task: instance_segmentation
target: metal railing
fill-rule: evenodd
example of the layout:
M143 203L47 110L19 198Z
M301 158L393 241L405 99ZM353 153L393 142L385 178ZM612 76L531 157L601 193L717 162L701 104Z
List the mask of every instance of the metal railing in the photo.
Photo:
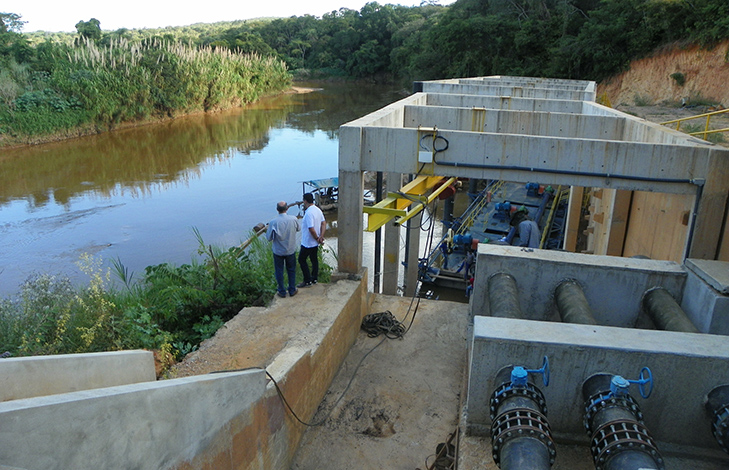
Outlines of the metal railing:
M729 108L717 111L711 112L689 117L672 120L660 123L661 125L676 124L676 130L680 130L681 123L691 120L706 117L706 121L704 130L689 133L689 135L695 136L702 135L703 140L707 140L707 134L711 134L723 132L729 132L729 128L718 129L710 130L710 121L712 116L723 114L729 112Z

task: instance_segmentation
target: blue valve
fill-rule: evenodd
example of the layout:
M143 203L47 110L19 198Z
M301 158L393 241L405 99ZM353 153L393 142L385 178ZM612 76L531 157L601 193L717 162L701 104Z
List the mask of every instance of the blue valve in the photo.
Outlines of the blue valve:
M529 373L541 374L543 379L544 386L548 386L550 374L549 364L547 356L544 356L542 367L540 369L532 370L525 369L524 367L516 366L512 369L511 378L512 385L516 387L522 387L526 386Z
M638 380L628 380L620 376L612 376L610 387L612 395L619 397L627 395L630 384L638 384L638 388L641 395L645 400L651 395L653 388L653 378L651 370L644 366L641 370Z

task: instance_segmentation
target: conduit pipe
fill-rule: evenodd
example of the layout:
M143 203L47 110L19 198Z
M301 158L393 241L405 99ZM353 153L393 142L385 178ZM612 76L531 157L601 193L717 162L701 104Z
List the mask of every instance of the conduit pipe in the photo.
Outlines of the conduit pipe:
M715 388L708 394L706 404L706 409L709 413L712 421L712 431L718 443L725 452L729 453L729 385L722 385Z
M488 284L489 306L490 312L492 317L513 318L524 318L520 307L518 291L515 278L509 274L502 272L498 272L491 275L488 279Z
M543 393L530 379L529 374L542 373L545 386L548 385L549 368L546 356L540 370L528 370L520 366L502 368L497 374L495 383L500 384L494 391L490 399L492 452L494 460L502 470L548 470L555 461L556 452L550 428L546 417L547 409Z
M645 292L642 303L644 311L648 314L658 328L663 330L692 333L700 333L680 306L672 296L665 288L660 287L656 287Z
M591 449L596 470L661 470L665 469L663 459L659 453L654 440L643 423L643 416L637 404L628 392L629 384L642 381L628 381L622 377L606 374L596 374L586 380L583 384L582 390L585 401L584 425L591 439ZM647 398L651 393L644 394L644 380L641 385L641 395ZM644 368L640 377L648 369ZM650 379L652 389L652 377Z
M580 324L598 325L593 315L591 309L582 289L576 280L569 279L561 282L555 290L555 298L558 311L562 322Z

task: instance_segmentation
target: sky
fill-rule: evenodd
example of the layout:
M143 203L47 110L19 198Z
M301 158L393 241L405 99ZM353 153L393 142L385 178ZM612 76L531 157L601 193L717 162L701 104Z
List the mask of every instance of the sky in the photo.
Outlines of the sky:
M211 23L221 21L230 21L264 17L279 17L302 16L308 14L319 17L329 12L345 8L359 10L369 1L363 0L211 0L200 2L157 0L123 0L118 2L101 0L1 0L0 12L20 14L22 21L26 21L22 32L44 31L55 32L61 31L76 32L75 24L82 20L87 21L92 18L98 19L102 30L111 31L119 29L162 28L168 26L182 26L197 23ZM398 4L406 6L420 5L421 0L379 0L380 4ZM451 4L455 0L440 0L436 3L444 5Z

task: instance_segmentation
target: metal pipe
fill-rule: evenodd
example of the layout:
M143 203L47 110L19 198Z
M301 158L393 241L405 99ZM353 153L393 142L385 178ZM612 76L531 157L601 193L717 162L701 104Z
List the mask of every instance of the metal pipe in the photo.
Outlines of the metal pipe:
M560 283L555 290L555 297L556 303L562 322L580 324L598 325L593 315L588 302L580 285L574 280L565 280Z
M644 309L659 329L671 331L694 333L699 333L698 330L687 316L680 306L667 290L661 287L656 287L645 292L642 303Z
M491 275L488 279L488 284L489 306L490 312L492 317L513 318L524 318L520 307L518 290L515 278L509 274L502 272L498 272Z
M725 452L729 453L729 385L723 385L715 387L707 396L706 409L710 415L712 422L712 431L718 443Z
M664 470L664 462L652 437L643 423L643 416L636 402L627 392L627 381L621 377L607 374L595 374L583 383L582 391L585 402L584 425L591 439L591 449L596 470Z
M529 380L527 372L522 368L506 367L498 373L495 383L502 383L495 390L491 397L490 404L492 424L491 429L493 459L502 470L547 470L554 463L556 452L549 425L546 416L546 402L540 389ZM512 380L515 370L520 368L523 381Z

